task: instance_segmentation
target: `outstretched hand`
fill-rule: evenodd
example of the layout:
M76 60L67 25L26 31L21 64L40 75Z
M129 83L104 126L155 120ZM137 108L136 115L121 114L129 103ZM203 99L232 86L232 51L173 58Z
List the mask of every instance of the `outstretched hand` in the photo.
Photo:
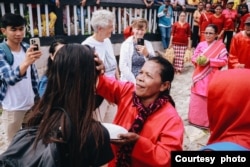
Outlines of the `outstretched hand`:
M132 143L134 143L138 140L140 136L137 134L133 132L129 132L125 134L121 134L120 133L119 138L120 139L112 140L111 141L112 144L121 145Z

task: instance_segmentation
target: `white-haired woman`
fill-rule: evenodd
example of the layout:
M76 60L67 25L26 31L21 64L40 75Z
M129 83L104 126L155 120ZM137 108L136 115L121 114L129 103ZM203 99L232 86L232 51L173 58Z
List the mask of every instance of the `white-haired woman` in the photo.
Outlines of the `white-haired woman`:
M92 47L94 47L96 52L100 58L103 62L105 67L105 74L110 77L115 77L117 80L119 77L119 75L117 63L114 53L113 47L111 42L109 38L111 37L111 34L113 30L113 24L115 21L115 15L111 12L107 10L98 10L92 13L92 15L91 22L90 22L93 29L93 35L90 36L83 41L82 44L86 44ZM112 122L111 117L107 115L115 115L116 110L116 106L112 105L110 105L105 99L101 104L97 110L98 111L96 114L98 120L104 122Z

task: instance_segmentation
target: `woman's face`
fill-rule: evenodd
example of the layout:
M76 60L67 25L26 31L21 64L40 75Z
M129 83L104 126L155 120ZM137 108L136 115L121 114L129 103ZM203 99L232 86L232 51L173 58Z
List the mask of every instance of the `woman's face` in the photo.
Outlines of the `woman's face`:
M185 22L186 20L186 14L182 12L179 16L179 20L182 22Z
M205 9L207 12L210 12L211 8L211 5L210 4L206 4Z
M243 13L247 13L247 9L248 8L244 7L241 9Z
M220 15L222 12L222 8L219 6L215 8L215 14Z
M234 3L228 3L227 6L228 9L232 9L234 5Z
M132 29L135 39L142 38L143 38L147 30L146 27L146 25L144 25L144 26L140 28L136 27L135 27Z
M217 36L217 32L216 34L215 31L212 27L208 27L206 28L204 34L205 32L205 38L208 43L210 43L214 41Z
M136 88L135 92L137 96L141 98L142 101L148 101L152 102L156 99L157 99L160 93L161 92L165 90L169 87L169 84L163 83L160 75L162 70L160 64L157 63L153 61L146 61L136 78Z

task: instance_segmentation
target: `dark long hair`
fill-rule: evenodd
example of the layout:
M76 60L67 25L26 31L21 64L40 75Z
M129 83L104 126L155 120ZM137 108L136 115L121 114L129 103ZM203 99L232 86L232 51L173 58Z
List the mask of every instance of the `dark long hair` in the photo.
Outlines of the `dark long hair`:
M175 103L170 94L171 84L174 78L174 69L172 65L169 61L164 58L160 56L155 56L157 57L152 57L147 61L154 61L154 62L159 64L161 65L161 69L162 69L160 74L162 82L170 81L170 85L169 89L167 89L161 93L161 95L165 95L165 96L169 97L171 105L172 104L175 108Z
M57 39L53 41L50 45L49 50L49 54L54 55L56 51L56 47L61 44L68 44L62 39ZM49 73L52 73L50 72L51 68L50 70L51 65L53 62L53 61L49 55L47 62L47 69L45 73L46 77Z
M90 47L77 44L65 44L56 54L53 62L51 65L51 70L47 77L48 77L48 83L44 94L40 101L35 106L32 113L29 115L28 126L34 126L39 125L37 139L42 139L44 143L55 142L63 143L68 140L70 133L71 135L70 142L68 143L69 157L69 162L70 166L84 166L84 162L81 160L89 154L85 152L87 138L91 135L94 135L96 147L103 142L103 135L101 124L93 119L93 111L95 108L95 91L97 75L94 58L94 52ZM55 107L63 107L70 117L73 130L70 130L69 122L63 112L52 109ZM51 134L61 128L61 140Z

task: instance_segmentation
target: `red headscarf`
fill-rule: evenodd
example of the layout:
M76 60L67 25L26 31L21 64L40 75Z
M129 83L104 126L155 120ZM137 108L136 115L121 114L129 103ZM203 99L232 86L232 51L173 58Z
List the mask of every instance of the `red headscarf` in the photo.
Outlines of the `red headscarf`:
M211 144L216 142L220 142L224 141L233 142L249 149L250 149L250 69L233 69L229 70L223 71L218 71L213 77L209 85L208 90L208 113L211 135L207 144Z

